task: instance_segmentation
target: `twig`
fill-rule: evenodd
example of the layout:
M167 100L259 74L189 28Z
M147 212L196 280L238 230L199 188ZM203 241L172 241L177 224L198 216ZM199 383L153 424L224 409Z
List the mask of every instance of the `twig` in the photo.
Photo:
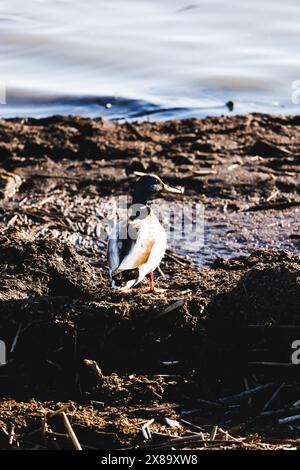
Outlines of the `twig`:
M181 411L182 416L183 415L187 415L200 413L204 410L202 408L200 409L199 407L198 409L186 410Z
M15 432L14 430L15 428L13 424L9 435L9 445L12 445L14 441L15 437Z
M177 264L182 266L185 267L186 265L187 264L179 260L173 255L166 253L165 256L166 258L171 260Z
M7 430L4 426L1 426L0 429L3 433L4 435L8 437L9 436L9 432Z
M13 353L15 349L22 327L22 323L20 323L15 336L13 341L12 344L11 348L10 353Z
M165 443L156 446L150 445L139 448L144 450L151 449L169 449L184 446L187 444L191 444L195 443L200 446L205 446L208 444L212 444L216 446L225 445L235 445L239 444L243 445L243 441L229 440L202 440L201 434L194 435L182 437L172 439Z
M14 226L15 223L18 218L19 215L17 214L13 216L7 223L7 227Z
M159 274L164 278L162 279L166 279L166 276L160 267L158 265L157 271L158 269Z
M258 416L261 417L272 417L285 416L288 414L292 414L299 409L300 409L300 407L291 407L287 408L283 408L274 410L270 410L261 412Z
M206 406L212 407L215 408L224 408L224 405L218 402L211 401L209 400L199 399L198 398L197 403L202 404Z
M237 442L241 442L241 441L246 438L237 438L233 436L228 432L230 431L226 431L219 427L217 431L224 435L225 435L225 439L228 440L229 437L231 441L232 440L233 440Z
M285 387L286 383L284 381L276 390L272 395L265 405L264 404L263 411L267 410L267 409L274 400L279 394L284 387Z
M279 194L279 190L277 190L273 192L266 200L266 202L269 202L273 199Z
M296 415L292 416L280 419L278 421L279 424L287 424L292 423L298 421L300 421L300 415Z
M183 256L181 256L175 253L175 252L171 250L167 250L166 255L164 256L170 257L174 262L178 261L178 264L183 263L182 265L184 266L192 264L191 263L191 261Z
M217 173L217 171L216 170L206 169L208 170L203 169L201 170L194 170L193 173L194 175L199 176L197 175L201 176L216 175Z
M155 421L154 418L148 421L143 425L141 430L142 434L146 441L147 440L151 440L151 432L149 428L151 424Z
M249 390L249 386L247 378L245 376L244 381L244 382L246 390ZM252 403L252 399L250 396L248 399L248 406L251 407Z
M254 366L258 366L275 367L292 367L295 365L292 363L283 363L277 362L259 361L256 361L252 362L248 362L248 365Z
M63 412L61 413L63 418L64 424L71 440L75 449L78 450L82 450L82 448L74 431L65 412Z
M245 399L256 395L274 386L274 382L272 383L266 384L258 386L235 395L230 396L221 398L218 400L220 403L227 404L235 403L235 402L244 400Z
M168 405L157 406L151 407L142 407L134 408L133 411L154 412L169 410L173 411L172 410L182 407L182 405L178 404L170 404Z
M42 433L44 437L45 437L45 436L49 430L47 422L47 414L48 413L44 412L42 418L42 424L41 429L42 427Z
M214 425L211 432L210 439L212 441L214 441L217 434L218 428L219 427L215 425L215 427Z
M246 211L247 212L256 211L260 211L274 209L280 210L283 209L287 209L292 207L296 207L300 206L300 201L289 201L285 202L276 202L269 204L260 204L253 206L249 207Z
M201 433L204 440L204 434L203 436L204 429L199 426L192 423L184 419L179 419L178 421L184 425L188 427L197 431L200 431L200 435Z

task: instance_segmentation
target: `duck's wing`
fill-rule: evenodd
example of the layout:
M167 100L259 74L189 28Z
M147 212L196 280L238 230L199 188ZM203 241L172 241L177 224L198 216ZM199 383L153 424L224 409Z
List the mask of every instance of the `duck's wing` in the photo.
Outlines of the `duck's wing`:
M108 247L108 256L109 266L112 273L135 269L146 263L149 257L155 241L155 231L150 219L146 218L141 220L137 219L129 222L126 228L123 223L117 224L109 240Z
M120 225L115 228L108 245L108 254L110 269L110 275L112 279L112 287L121 290L125 290L130 288L141 282L148 273L155 270L159 264L165 252L166 246L166 233L155 215L150 212L149 216L141 220L137 219L130 221L126 226ZM124 236L127 229L127 237Z
M109 268L111 273L115 272L119 267L124 257L129 252L131 243L132 242L130 239L124 238L124 230L127 231L127 228L124 222L120 222L115 225L111 234L108 241L108 246L107 253Z
M110 270L110 275L112 279L112 287L119 290L125 290L132 287L141 280L141 269L148 260L155 242L155 234L148 220L146 224L145 220L135 220L129 222L126 226L118 224L111 236L108 245L108 258ZM127 230L127 237L123 237L125 236L124 229Z

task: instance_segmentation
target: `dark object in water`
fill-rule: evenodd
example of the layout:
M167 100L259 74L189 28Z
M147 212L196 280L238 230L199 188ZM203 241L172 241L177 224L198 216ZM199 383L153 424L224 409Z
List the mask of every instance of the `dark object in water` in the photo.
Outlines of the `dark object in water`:
M234 102L230 100L231 101L226 102L226 105L229 111L233 111L234 107Z

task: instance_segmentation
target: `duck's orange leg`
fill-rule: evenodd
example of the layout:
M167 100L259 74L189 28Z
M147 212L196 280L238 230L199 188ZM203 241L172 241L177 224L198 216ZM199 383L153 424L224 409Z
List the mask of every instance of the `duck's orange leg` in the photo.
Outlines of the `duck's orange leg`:
M146 288L145 291L148 292L155 294L163 293L164 291L163 289L159 289L155 287L154 283L154 279L153 272L151 272L148 274L149 282L149 288Z
M150 292L154 292L155 290L154 281L154 277L153 272L151 272L148 274L149 280L149 290Z

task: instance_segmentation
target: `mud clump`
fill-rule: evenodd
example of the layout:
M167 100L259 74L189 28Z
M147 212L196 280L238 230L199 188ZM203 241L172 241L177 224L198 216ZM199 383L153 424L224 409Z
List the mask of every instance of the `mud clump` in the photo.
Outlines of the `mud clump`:
M62 244L55 240L41 239L36 241L25 231L11 230L0 236L0 301L14 300L46 295L51 296L85 294L97 288L102 282L100 277L76 251L71 244Z
M163 403L180 403L182 407L201 399L211 401L238 389L245 375L250 375L254 351L262 342L261 331L253 336L250 330L252 326L268 328L285 325L300 325L298 310L300 298L299 272L300 260L298 256L286 251L258 250L248 257L230 260L217 260L212 268L177 267L165 262L164 271L172 276L160 284L169 288L167 293L159 298L142 293L137 287L130 295L114 293L107 287L108 279L100 277L98 271L71 247L56 240L43 239L35 240L20 232L12 230L0 237L1 335L9 346L8 363L1 369L0 382L5 394L25 400L32 396L40 400L66 400L71 398L86 407L93 402L97 410L117 406L128 411L133 407L158 406ZM264 344L268 361L286 361L288 331L281 335L281 342L278 348L278 331L275 336L263 334ZM261 381L278 381L278 371L271 373L259 370Z
M214 263L214 267L223 268L229 270L241 270L245 271L234 289L217 297L209 306L209 317L218 316L218 321L222 322L224 315L220 312L225 312L225 319L226 323L231 319L236 323L244 321L248 324L254 323L269 324L283 323L292 325L300 322L299 304L300 272L300 257L290 252L281 250L257 250L248 257L230 260L218 260Z

